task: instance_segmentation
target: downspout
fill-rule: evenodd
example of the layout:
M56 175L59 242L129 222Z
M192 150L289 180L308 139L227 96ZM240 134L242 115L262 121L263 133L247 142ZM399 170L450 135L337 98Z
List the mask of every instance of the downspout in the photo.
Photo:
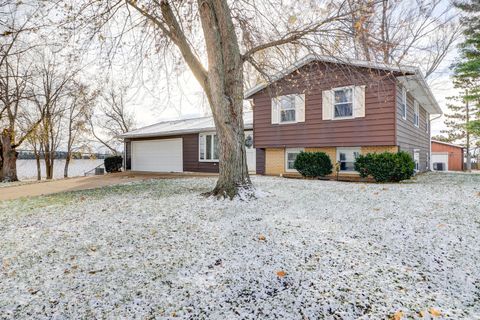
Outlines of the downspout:
M436 117L432 119L430 119L429 130L429 141L430 139L429 147L430 151L429 155L429 163L430 171L433 171L432 156L432 148L431 137L432 139L431 133L432 121L436 120L442 117L442 114L441 114Z

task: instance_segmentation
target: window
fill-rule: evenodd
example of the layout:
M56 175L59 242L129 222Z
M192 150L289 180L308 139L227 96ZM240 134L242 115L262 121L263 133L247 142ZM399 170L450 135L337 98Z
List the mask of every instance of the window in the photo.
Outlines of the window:
M401 105L402 117L405 121L407 118L407 92L405 88L403 86L402 89L402 98Z
M360 148L354 147L356 148L337 148L337 160L340 164L340 171L355 171L354 166L355 161L356 159L360 154Z
M199 134L199 160L207 162L210 161L215 162L213 161L218 161L219 157L219 148L217 135L214 133L210 134Z
M420 166L420 150L418 149L414 149L414 155L413 155L415 166L415 171L417 171L417 173L420 169L419 164Z
M304 150L302 149L286 149L285 156L286 171L296 171L294 167L294 163L298 154Z
M334 89L334 118L353 117L353 88L351 87L344 88Z
M295 101L295 95L285 95L287 96L282 96L277 99L279 99L280 115L280 123L291 122L295 122L296 119L295 114L296 116Z
M413 122L416 127L419 127L419 106L417 101L415 101L414 104L414 115Z

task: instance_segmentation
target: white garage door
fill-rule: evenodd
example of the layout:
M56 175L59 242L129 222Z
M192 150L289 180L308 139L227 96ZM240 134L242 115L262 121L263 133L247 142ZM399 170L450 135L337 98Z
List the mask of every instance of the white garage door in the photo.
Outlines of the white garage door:
M176 139L149 140L145 141L132 141L132 163L131 165L132 171L166 172L183 172L182 138Z

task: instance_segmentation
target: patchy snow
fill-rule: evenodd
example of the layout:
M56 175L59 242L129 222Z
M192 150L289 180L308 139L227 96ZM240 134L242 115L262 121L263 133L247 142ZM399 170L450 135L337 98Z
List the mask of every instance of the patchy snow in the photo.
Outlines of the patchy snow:
M410 318L440 314L438 318L475 319L480 313L480 175L438 174L422 175L413 182L398 184L373 184L253 177L254 184L265 195L254 201L216 201L199 195L214 186L215 178L199 178L150 181L100 189L0 203L0 318L124 318L261 319L384 319L395 314Z

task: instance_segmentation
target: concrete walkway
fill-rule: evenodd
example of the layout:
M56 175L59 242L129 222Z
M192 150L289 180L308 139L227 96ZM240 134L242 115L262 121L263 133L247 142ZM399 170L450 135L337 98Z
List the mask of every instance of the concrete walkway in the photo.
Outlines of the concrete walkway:
M215 174L187 173L155 173L123 172L121 173L109 174L101 176L78 177L51 181L36 182L22 185L16 185L9 187L8 186L0 188L0 201L16 199L24 197L29 197L38 196L70 191L84 190L91 189L137 181L141 181L151 179L168 179L179 178L196 177L215 176Z

